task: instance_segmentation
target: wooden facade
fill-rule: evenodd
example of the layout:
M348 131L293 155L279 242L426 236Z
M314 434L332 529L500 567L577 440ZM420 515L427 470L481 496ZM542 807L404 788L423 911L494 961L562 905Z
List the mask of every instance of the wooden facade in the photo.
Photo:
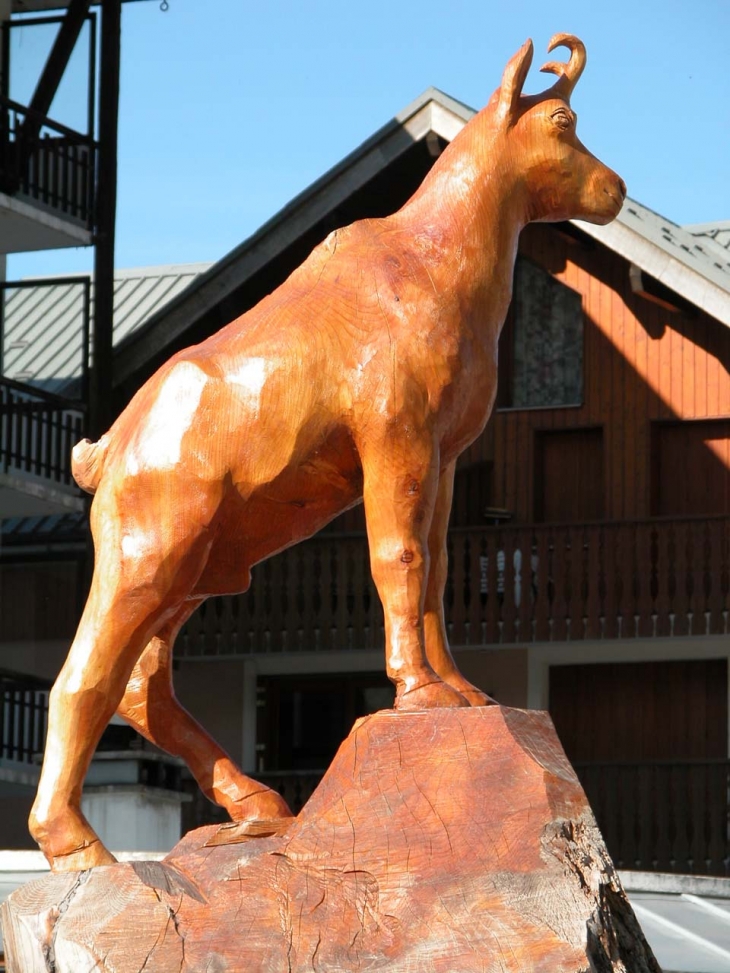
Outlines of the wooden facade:
M484 464L491 473L490 494L485 506L506 509L516 523L529 523L541 516L540 453L551 434L569 430L582 431L584 442L574 444L594 457L597 430L602 437L602 514L599 519L611 521L646 519L660 512L675 515L730 513L727 488L730 466L730 329L677 299L677 310L671 310L632 292L628 261L571 229L569 234L548 225L532 225L522 233L519 252L582 296L585 319L584 340L584 400L580 406L526 409L497 408L485 431L462 458L461 469ZM658 500L662 485L656 481L662 472L657 453L663 430L679 421L705 420L704 428L696 431L712 442L704 448L685 426L684 432L701 464L698 480L717 484L703 509L670 509ZM566 442L556 466L563 466L566 491L571 487L573 471L564 465L569 446ZM668 481L678 473L675 462L663 471ZM718 420L715 431L707 420Z

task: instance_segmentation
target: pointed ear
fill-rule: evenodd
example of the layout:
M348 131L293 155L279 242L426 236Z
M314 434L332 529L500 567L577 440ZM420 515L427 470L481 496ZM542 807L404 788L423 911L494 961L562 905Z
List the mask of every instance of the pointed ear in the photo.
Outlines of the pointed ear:
M514 56L509 61L504 71L500 91L497 112L500 117L506 121L515 114L524 83L532 61L533 53L533 44L529 38Z

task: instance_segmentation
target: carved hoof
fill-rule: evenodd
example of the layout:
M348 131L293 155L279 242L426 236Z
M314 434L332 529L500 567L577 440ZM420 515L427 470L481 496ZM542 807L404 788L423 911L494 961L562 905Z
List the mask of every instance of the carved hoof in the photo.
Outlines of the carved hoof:
M425 684L407 692L397 694L394 706L399 711L421 710L442 707L466 707L470 705L469 701L459 692L440 680Z
M292 818L292 812L283 797L271 789L262 787L260 791L254 792L227 808L232 821L267 821L280 818Z
M471 706L486 706L497 705L496 701L485 693L473 686L466 686L463 688L456 686L457 690L465 697Z
M49 861L52 872L73 871L82 871L99 866L113 864L118 860L106 848L100 840L96 839L90 844L78 849L59 855L50 855L44 852Z
M106 848L78 809L67 806L53 813L32 811L29 821L29 830L49 863L51 870L55 872L70 871L81 871L101 865L115 864L116 859Z

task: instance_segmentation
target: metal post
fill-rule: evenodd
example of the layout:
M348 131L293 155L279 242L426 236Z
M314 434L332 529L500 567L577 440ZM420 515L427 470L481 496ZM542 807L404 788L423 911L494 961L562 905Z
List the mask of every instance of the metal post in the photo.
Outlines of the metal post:
M112 414L111 390L112 386L113 315L117 162L117 131L120 61L121 0L101 0L101 47L99 119L98 181L94 273L94 303L93 358L90 377L89 428L92 438L98 438L110 425Z

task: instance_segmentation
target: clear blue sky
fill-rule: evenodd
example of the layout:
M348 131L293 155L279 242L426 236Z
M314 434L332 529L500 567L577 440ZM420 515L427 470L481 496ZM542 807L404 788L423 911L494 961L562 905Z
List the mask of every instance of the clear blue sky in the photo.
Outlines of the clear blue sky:
M512 0L498 3L487 0L392 0L355 3L342 0L170 0L168 13L155 1L124 4L123 19L117 234L117 267L218 260L291 199L432 84L473 107L481 107L498 84L504 64L528 35L537 49L525 90L538 91L551 82L537 70L547 58L546 45L554 31L575 32L587 45L588 65L573 97L582 141L626 179L630 195L679 224L730 218L730 101L727 81L730 58L730 0ZM8 277L89 269L92 251L81 249L10 258ZM27 42L21 56L29 66L35 53Z

